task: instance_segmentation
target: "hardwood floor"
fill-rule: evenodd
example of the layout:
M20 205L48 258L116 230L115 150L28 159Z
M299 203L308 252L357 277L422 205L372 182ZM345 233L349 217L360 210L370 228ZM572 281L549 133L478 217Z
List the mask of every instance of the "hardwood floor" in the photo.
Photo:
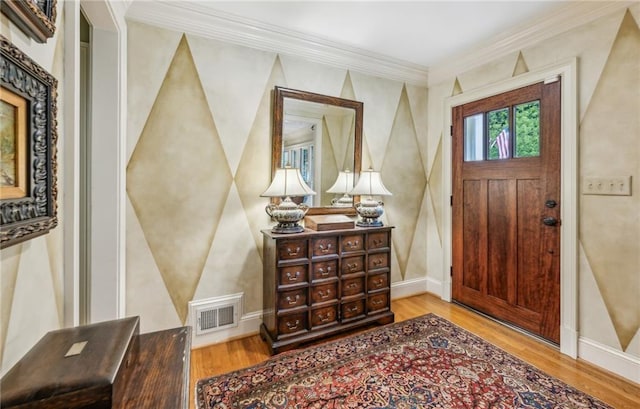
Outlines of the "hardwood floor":
M539 340L502 325L455 304L447 303L432 294L427 293L406 298L391 301L396 323L428 313L434 313L479 336L497 346L574 387L590 394L618 409L640 407L640 385L631 382L579 359L575 360L560 353L558 349ZM190 407L194 409L194 388L197 380L254 365L269 358L267 346L257 335L193 350L191 356L190 397Z

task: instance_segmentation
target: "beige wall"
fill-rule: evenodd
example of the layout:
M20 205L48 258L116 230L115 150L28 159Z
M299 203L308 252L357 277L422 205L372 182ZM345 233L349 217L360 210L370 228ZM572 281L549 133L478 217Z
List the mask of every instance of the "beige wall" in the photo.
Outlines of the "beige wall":
M4 14L0 15L1 33L10 41L42 67L58 79L58 176L58 226L46 235L18 244L0 251L0 314L1 318L0 333L0 374L4 374L48 331L58 329L63 325L63 230L62 207L64 184L63 176L65 166L62 155L65 137L62 131L64 127L63 86L64 78L63 63L64 39L62 34L63 8L59 5L57 15L56 34L44 44L36 43L19 30Z
M363 166L381 170L386 185L395 194L386 200L386 222L395 226L393 244L393 282L424 276L426 269L426 214L431 206L426 199L426 144L426 88L314 63L290 56L259 50L131 22L128 26L128 80L127 253L126 314L140 316L143 331L174 326L185 323L189 301L244 292L244 313L260 311L262 307L262 238L260 230L270 228L271 222L263 210L268 200L259 196L270 184L271 154L271 93L275 85L364 101L364 135Z
M429 151L436 163L441 163L440 141L443 135L442 128L444 121L443 102L448 97L506 79L524 72L537 70L573 57L578 57L579 178L594 176L599 177L633 176L633 196L602 196L582 195L580 187L579 230L580 255L579 286L579 328L580 336L634 356L640 356L640 196L638 189L640 177L640 35L640 6L634 6L533 46L525 48L466 72L453 73L450 79L429 88ZM431 172L429 189L433 195L441 197L440 164ZM440 273L437 261L429 258L429 275L437 278ZM430 239L428 253L442 251L437 241ZM437 221L442 210L436 208Z

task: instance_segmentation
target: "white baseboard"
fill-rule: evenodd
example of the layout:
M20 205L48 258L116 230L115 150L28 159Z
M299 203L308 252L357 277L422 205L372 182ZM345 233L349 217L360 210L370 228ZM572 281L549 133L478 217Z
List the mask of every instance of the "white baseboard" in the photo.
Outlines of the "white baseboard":
M578 333L575 329L565 326L561 326L560 331L560 351L564 354L569 356L575 359L578 357Z
M198 348L214 344L228 341L253 335L258 333L260 325L262 322L262 311L257 311L242 316L239 321L237 327L228 328L196 336L194 331L192 331L192 348Z
M403 298L418 294L423 293L427 290L428 283L427 278L419 278L415 279L396 282L391 284L391 298L396 299Z
M614 349L608 346L599 343L595 341L580 337L578 344L578 357L595 365L596 365L636 383L640 383L640 358L636 357Z
M429 277L427 277L427 292L434 294L440 297L442 297L443 285L441 280Z

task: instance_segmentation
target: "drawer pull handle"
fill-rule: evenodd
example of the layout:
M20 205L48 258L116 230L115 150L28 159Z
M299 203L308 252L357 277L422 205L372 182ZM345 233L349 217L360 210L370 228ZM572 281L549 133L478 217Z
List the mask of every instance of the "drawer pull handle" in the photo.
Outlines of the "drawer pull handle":
M348 312L354 313L352 312L357 312L359 311L359 307L357 305L353 305L355 306L352 306L348 308Z
M355 271L358 267L358 263L354 263L352 264L347 264L347 267L349 271Z
M381 300L372 300L371 302L373 306L378 306L383 304L383 301Z
M380 266L383 262L383 260L381 259L374 259L373 261L373 265L376 266Z
M327 322L331 320L332 318L332 314L330 313L324 314L326 315L319 314L320 322Z
M287 296L286 299L289 305L293 305L297 304L300 299L300 295L298 294L297 293L293 299L292 298L291 296Z
M373 282L373 283L376 288L381 287L384 281L383 279L379 279L374 281Z
M294 322L286 322L286 326L287 326L289 330L297 329L301 321L297 320Z
M290 281L296 281L300 276L300 272L298 271L296 271L295 274L291 274L290 272L287 272L286 276L289 282Z
M329 273L329 268L328 270L324 270L324 268L319 268L318 271L319 275L323 277L327 276Z
M347 241L347 247L351 248L349 249L357 248L359 245L359 241L357 240L353 242L349 241Z
M358 287L358 284L354 282L351 283L346 286L348 290L349 289L354 289Z
M324 244L319 244L319 247L322 253L328 253L330 250L331 252L332 244L330 243L326 245L326 248Z
M329 297L331 295L331 291L329 288L326 292L322 291L323 290L318 291L318 294L321 299L325 299Z
M382 245L383 244L383 240L381 239L374 239L373 241L373 245L376 247L378 247Z
M298 246L295 250L291 249L292 248L287 247L287 252L288 256L295 256L299 255L299 253L301 249L302 248Z

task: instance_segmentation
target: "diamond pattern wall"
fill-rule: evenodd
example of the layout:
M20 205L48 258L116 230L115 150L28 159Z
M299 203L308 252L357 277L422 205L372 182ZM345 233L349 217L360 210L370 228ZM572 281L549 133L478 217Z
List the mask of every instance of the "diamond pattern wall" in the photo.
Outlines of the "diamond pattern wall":
M640 29L631 14L626 13L595 91L593 100L587 110L581 125L581 164L585 175L623 175L640 174L640 145L637 132L640 127L640 57ZM640 241L640 196L635 192L631 197L583 195L581 201L580 238L623 349L627 347L640 326L640 253L637 248Z
M219 221L232 178L191 54L187 39L183 37L173 59L127 168L127 191L154 258L177 311L183 322L186 318L188 301L192 299Z
M426 177L421 155L426 155L426 147L420 148L416 126L426 124L426 88L411 86L410 98L402 82L377 78L288 56L265 52L190 35L183 35L178 45L171 41L159 45L153 54L158 61L164 61L166 53L174 53L158 90L144 80L130 83L131 95L145 95L145 87L151 86L150 93L157 95L152 105L142 105L136 116L145 115L144 106L150 106L140 134L128 136L135 142L127 170L127 192L137 220L131 227L139 226L148 245L128 244L128 268L127 293L134 294L144 291L144 283L157 283L153 274L160 274L178 316L184 323L189 300L245 292L245 312L261 310L262 248L262 229L270 228L271 222L263 209L269 200L259 197L271 181L271 107L272 91L275 85L363 101L365 106L363 161L365 166L385 163L388 173L402 175L402 182L391 181L390 188L404 203L388 203L390 215L395 212L399 238L394 244L394 278L400 281L404 277L415 235L415 222L422 208ZM353 145L335 136L344 124L332 118L326 118L323 127L334 170L344 167L346 153ZM134 50L144 48L140 42L163 30L134 22L129 46ZM126 313L153 317L153 327L162 326L150 307L131 301ZM155 266L143 267L139 260L147 260L145 248L152 254ZM424 265L424 255L417 253L415 265ZM147 69L140 60L141 67L132 67L132 71ZM174 38L172 33L159 33L164 38ZM419 253L425 237L415 247ZM395 147L387 152L389 142Z
M386 186L394 195L382 198L386 205L388 222L397 227L392 237L393 242L400 267L400 273L404 276L414 236L416 223L418 219L427 182L426 175L420 154L411 109L405 88L403 87L381 170L383 180Z

